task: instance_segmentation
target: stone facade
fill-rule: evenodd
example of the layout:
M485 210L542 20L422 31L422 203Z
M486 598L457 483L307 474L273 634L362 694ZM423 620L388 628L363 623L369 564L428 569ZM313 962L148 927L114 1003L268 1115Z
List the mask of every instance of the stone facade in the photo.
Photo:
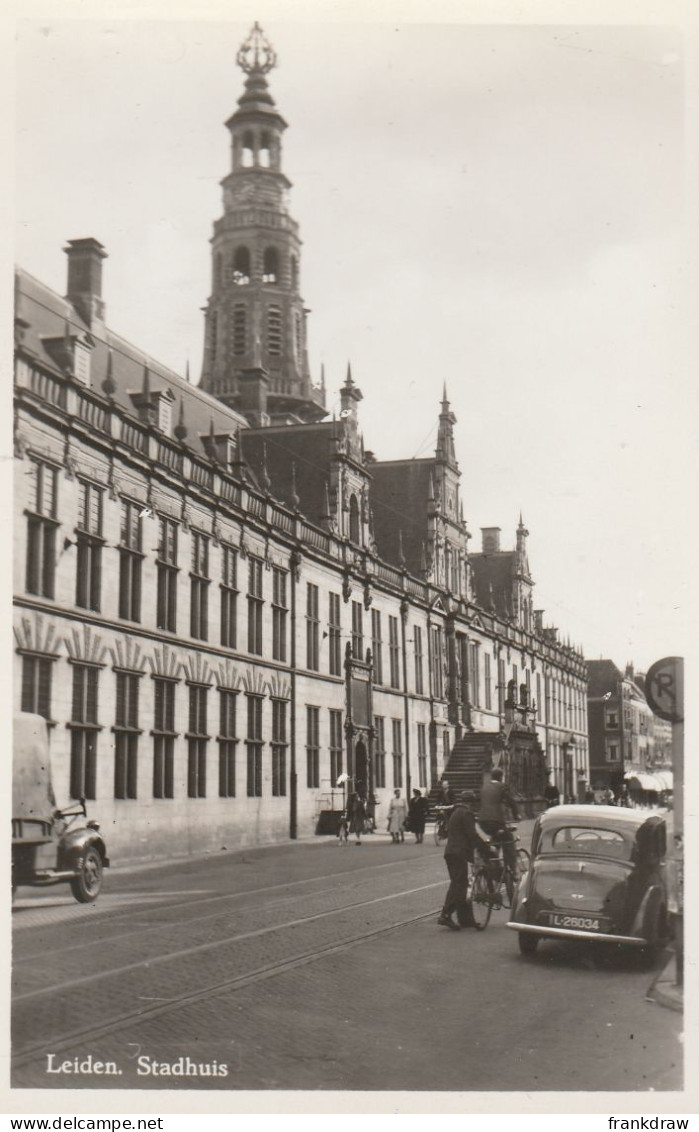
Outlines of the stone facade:
M382 462L364 451L359 418L360 392L348 371L339 421L322 421L322 405L294 351L286 378L270 376L264 355L251 356L244 371L208 372L227 388L193 386L108 330L101 291L104 248L94 239L69 242L67 299L18 271L15 312L15 709L41 712L49 720L54 783L58 804L84 794L106 835L114 862L204 852L314 835L321 813L338 808L348 788L368 794L381 828L393 787L429 789L437 784L457 740L469 734L499 735L506 751L513 730L509 687L557 780L587 767L586 670L582 656L533 613L523 523L518 527L516 551L469 555L449 403L444 390L434 459ZM270 414L261 410L266 392L281 380L291 383Z

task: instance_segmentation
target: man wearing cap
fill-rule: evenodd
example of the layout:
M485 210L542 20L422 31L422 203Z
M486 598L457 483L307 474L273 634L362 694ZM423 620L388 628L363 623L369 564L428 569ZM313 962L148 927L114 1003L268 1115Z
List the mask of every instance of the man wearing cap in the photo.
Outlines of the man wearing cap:
M462 926L475 926L470 905L466 900L469 862L473 862L474 850L481 840L477 833L474 815L471 808L476 799L472 792L466 791L461 794L449 820L446 846L444 855L451 883L447 892L443 908L438 920L439 924L454 930L459 930L460 925L451 918L453 912L461 908Z

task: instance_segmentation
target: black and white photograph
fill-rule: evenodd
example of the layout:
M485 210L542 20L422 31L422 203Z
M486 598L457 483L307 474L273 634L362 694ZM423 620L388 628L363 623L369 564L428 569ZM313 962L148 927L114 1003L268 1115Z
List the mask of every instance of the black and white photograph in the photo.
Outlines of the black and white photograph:
M408 7L213 3L206 9L28 4L14 26L14 296L13 430L11 671L6 680L12 760L10 1103L42 1112L42 1095L90 1095L96 1112L123 1089L235 1107L241 1094L338 1094L324 1111L350 1111L360 1094L466 1098L536 1105L559 1093L559 1111L685 1112L684 814L694 814L684 772L684 659L693 634L698 397L696 371L689 93L690 37L670 8L644 21L621 3L579 18L563 5Z

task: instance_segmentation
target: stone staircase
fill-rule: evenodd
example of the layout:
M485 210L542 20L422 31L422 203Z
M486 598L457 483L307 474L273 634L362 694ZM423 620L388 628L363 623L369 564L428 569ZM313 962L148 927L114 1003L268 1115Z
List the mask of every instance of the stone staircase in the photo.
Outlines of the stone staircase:
M492 765L492 754L495 743L501 741L497 734L483 733L467 733L455 742L443 775L448 781L455 798L465 789L480 794L484 771L489 770ZM433 821L435 808L439 795L439 785L431 789L428 796L429 806L429 816Z

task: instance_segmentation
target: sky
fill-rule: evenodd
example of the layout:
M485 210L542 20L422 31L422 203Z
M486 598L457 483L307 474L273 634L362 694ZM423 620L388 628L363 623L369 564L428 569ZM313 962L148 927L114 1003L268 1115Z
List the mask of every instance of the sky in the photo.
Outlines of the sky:
M520 510L527 528L536 607L590 658L603 656L644 669L661 656L684 654L692 628L692 501L696 499L696 392L691 224L685 145L686 40L678 27L324 20L318 4L313 19L265 19L263 3L257 15L279 56L269 87L287 123L282 164L293 184L290 207L302 235L301 289L309 309L310 364L316 381L323 363L333 408L348 360L364 398L359 412L366 444L381 460L432 453L443 382L455 413L463 506L476 551L483 526L501 526L503 546L512 546ZM223 123L235 108L244 81L234 57L252 22L201 21L193 14L183 21L34 19L20 22L17 40L15 254L21 266L64 294L66 239L94 236L106 246L104 290L108 326L182 374L189 359L194 381L201 370L204 305L209 294L211 225L221 213L220 181L229 169L228 135Z

